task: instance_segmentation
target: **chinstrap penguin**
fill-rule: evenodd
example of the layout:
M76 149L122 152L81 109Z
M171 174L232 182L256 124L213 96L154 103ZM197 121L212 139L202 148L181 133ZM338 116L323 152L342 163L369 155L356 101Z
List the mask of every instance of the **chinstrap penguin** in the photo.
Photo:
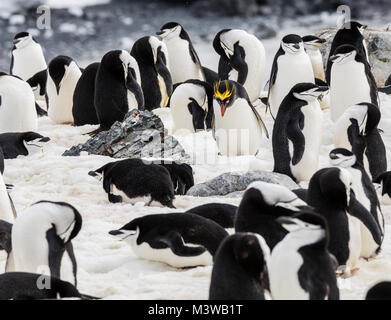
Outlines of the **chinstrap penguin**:
M12 132L10 133L4 133L0 134L0 145L2 149L3 153L5 159L12 159L16 158L21 155L26 156L33 154L37 152L41 152L44 144L51 140L49 137L45 137L35 132Z

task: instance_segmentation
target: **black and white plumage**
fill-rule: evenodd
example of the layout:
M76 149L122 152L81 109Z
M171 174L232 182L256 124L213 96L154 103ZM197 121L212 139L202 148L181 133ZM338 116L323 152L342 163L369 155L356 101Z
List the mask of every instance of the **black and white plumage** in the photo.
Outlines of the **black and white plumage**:
M209 292L209 300L265 300L265 289L268 289L268 270L267 266L270 259L270 250L265 241L262 237L256 234L248 233L237 233L224 239L215 255Z
M95 90L95 82L96 76L100 63L96 62L87 66L82 73L82 74L78 81L74 91L72 112L75 126L81 126L87 124L99 124L94 102Z
M236 214L238 207L234 205L223 203L209 203L202 205L191 208L187 212L201 216L210 219L214 221L226 229L233 229L235 220Z
M379 175L374 181L376 183L380 184L380 200L382 204L387 205L391 205L391 171L387 171Z
M213 105L213 87L204 81L196 80L187 80L186 82L180 83L176 86L170 98L170 102L169 103L172 117L177 131L182 130L188 130L194 132L199 131L197 130L211 129L214 114Z
M49 118L54 122L58 124L68 123L69 124L73 124L74 119L72 114L73 96L76 85L82 73L76 62L69 56L60 55L51 60L48 66L48 75L46 87L47 93L47 105Z
M113 203L117 203L127 199L132 203L143 200L149 205L155 201L164 206L175 208L173 204L174 194L174 188L169 171L162 166L156 164L145 162L140 159L127 159L109 163L94 171L89 172L89 175L100 178L103 174L103 189L108 195L108 200Z
M272 145L273 143L274 172L285 174L289 176L296 181L308 181L318 168L320 150L322 138L322 126L323 114L318 99L320 97L328 91L328 87L320 87L311 83L301 83L295 85L284 99L281 104L275 119L273 130Z
M371 68L367 60L356 47L349 45L342 45L336 49L330 58L333 62L330 78L330 101L331 119L335 122L344 112L348 108L355 104L364 102L371 103L377 106L379 105L379 100L376 82L372 73Z
M330 47L329 58L327 61L326 74L326 82L330 84L331 75L331 71L333 62L330 57L334 55L337 48L342 45L351 45L357 48L361 56L366 57L368 56L368 51L366 47L365 40L363 36L363 33L367 26L363 25L358 22L354 21L348 21L338 30L334 37Z
M253 232L261 235L265 240L271 250L286 236L287 232L275 219L281 216L290 216L302 209L308 207L306 203L300 199L291 191L284 186L258 181L250 184L244 194L237 210L235 225L235 232Z
M180 83L192 79L203 81L205 80L204 72L199 59L188 33L184 30L183 26L176 22L170 22L163 25L157 35L161 37L163 42L167 48L168 57L167 57L170 62L170 71L173 84Z
M370 103L360 103L348 108L335 124L335 128L333 141L336 148L344 148L353 152L357 159L357 161L363 165L373 181L381 174L387 171L386 149L380 133L378 127L381 118L381 114L378 107Z
M280 217L276 219L281 225L289 231L285 238L275 246L271 254L269 266L269 272L270 290L272 298L276 300L339 300L339 291L333 261L327 248L329 239L328 229L326 220L322 216L312 213L301 212L291 217Z
M150 111L157 108L166 107L173 90L173 83L169 67L169 62L168 53L166 45L155 37L151 36L138 39L134 44L131 51L131 55L136 59L139 67L141 78L141 85L145 101L145 109Z
M256 155L260 149L263 133L269 138L267 129L261 117L251 102L244 87L235 81L229 80L225 80L216 84L214 90L214 104L213 102L214 113L213 134L217 142L219 150L222 155L236 156L239 155Z
M322 55L320 49L322 46L326 41L326 40L313 35L309 35L302 37L302 38L304 45L304 47L311 61L315 79L318 79L322 81L325 81L325 74Z
M286 36L282 39L280 47L275 56L273 62L269 83L268 98L267 103L273 118L275 118L281 103L285 97L290 91L295 84L302 83L314 83L315 80L311 61L308 55L305 51L303 42L301 37L295 34L291 34Z
M128 243L138 257L148 260L163 262L177 268L189 267L212 264L212 258L221 242L228 234L223 228L213 221L190 213L171 213L167 214L158 214L148 215L133 220L118 230L109 231L111 234Z
M135 108L139 109L143 109L144 105L144 97L140 85L140 81L141 77L137 61L125 50L114 50L106 53L103 57L99 65L96 76L95 84L94 103L96 112L100 125L100 130L108 130L114 122L123 120L127 112Z
M251 102L255 102L260 97L264 79L266 56L265 49L261 41L255 36L243 30L237 29L225 29L218 32L214 39L213 44L214 49L220 56L218 72L221 80L233 80L243 85L247 92Z
M2 149L3 153L5 159L13 159L21 155L26 156L41 151L44 143L50 141L50 137L45 137L35 132L13 132L7 133L0 134L0 145Z
M38 273L43 273L54 277L71 281L76 287L77 283L77 265L71 240L76 237L80 230L82 225L82 218L78 210L69 204L63 202L41 201L32 205L24 211L19 213L12 226L12 254L14 261L14 271ZM65 266L64 252L66 251L71 263Z

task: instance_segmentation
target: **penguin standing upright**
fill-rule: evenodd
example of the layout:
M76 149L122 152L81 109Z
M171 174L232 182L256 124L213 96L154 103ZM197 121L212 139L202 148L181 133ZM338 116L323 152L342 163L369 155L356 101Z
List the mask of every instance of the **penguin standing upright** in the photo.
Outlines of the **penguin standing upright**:
M23 80L29 83L33 90L36 99L41 106L45 101L47 74L47 65L41 46L32 35L27 32L21 32L16 34L13 41L14 44L11 55L11 61L10 74L20 77Z
M276 219L289 232L283 240L275 246L271 254L269 266L269 273L270 289L271 295L274 300L339 300L339 291L333 261L327 248L329 239L328 229L326 220L322 216L312 213L301 212L291 217L280 217Z
M48 67L48 76L46 90L47 88L47 95L48 117L54 122L58 124L68 123L73 124L74 121L72 113L73 100L73 96L76 85L81 75L81 70L73 59L67 56L60 55L51 60Z
M170 70L173 84L184 82L191 79L196 79L201 81L205 81L204 73L198 56L188 34L181 25L175 22L170 22L163 25L157 35L161 37L163 42L167 48L168 57L167 57L170 62Z
M329 58L327 61L326 76L326 83L330 84L331 71L333 62L330 57L334 55L337 48L342 45L351 45L358 49L360 55L367 58L368 56L368 52L363 33L367 26L361 24L355 21L346 21L337 32L334 37L330 47Z
M307 53L310 58L312 65L315 79L319 79L320 80L325 81L325 72L324 68L322 55L320 49L320 48L326 41L327 40L311 35L307 35L309 36L305 36L302 38L304 45L304 47Z
M225 80L216 84L214 90L214 118L213 133L218 145L219 150L222 155L234 156L241 155L256 155L261 145L262 133L263 130L268 138L268 133L265 124L255 108L250 101L246 91L243 86L236 82L231 80Z
M354 192L357 200L363 205L366 210L372 214L380 230L382 241L384 237L384 218L381 210L376 191L367 173L361 164L357 163L356 158L353 153L346 149L340 148L338 149L333 149L329 154L331 166L332 165L344 168L350 172L352 179L352 184L351 188ZM362 242L361 249L361 256L368 258L373 257L380 249L379 244L375 242L371 233L362 222L361 225L361 238Z
M176 131L185 129L194 132L199 130L210 129L212 128L213 112L213 88L208 83L197 80L187 80L187 81L178 85L173 92L170 101L170 108Z
M72 206L63 202L41 201L32 205L23 212L21 212L15 220L12 229L12 249L15 265L15 271L19 271L45 274L62 279L70 279L76 286L77 282L77 266L72 244L71 240L76 237L80 230L82 225L82 218L79 212ZM65 272L63 255L66 250L72 265L72 276Z
M387 170L386 149L378 128L377 127L381 117L380 111L378 107L370 103L358 103L360 104L349 107L343 114L335 124L335 128L333 141L336 148L344 148L352 151L356 157L358 162L364 166L373 181L381 174Z
M0 72L0 133L13 132L36 131L38 126L37 119L37 114L35 106L35 100L33 92L31 88L27 83L16 76L11 76Z
M265 49L261 41L255 36L239 29L224 29L217 33L213 42L213 46L216 52L220 55L219 66L219 75L221 80L229 79L237 82L245 88L252 104L260 97L263 86L265 71L266 54Z
M276 218L282 216L290 216L302 209L308 207L305 202L299 199L297 195L285 187L280 185L268 183L260 181L257 181L250 184L244 194L237 211L235 222L235 232L253 232L261 235L265 240L271 250L284 238L287 232L280 224L275 221Z
M322 124L323 114L317 99L322 95L327 92L328 87L319 87L312 83L301 83L295 85L282 102L278 111L274 124L272 142L273 146L274 168L274 172L285 174L289 176L296 181L308 181L318 168L319 156L322 138Z
M264 292L268 287L268 271L267 267L270 257L270 250L265 241L261 236L249 233L237 233L224 239L218 249L214 258L214 262L209 292L209 300L265 300Z
M335 122L343 113L349 107L358 103L367 102L378 106L378 93L376 83L366 58L359 53L357 48L350 45L344 45L337 48L334 53L330 58L334 62L331 68L330 85L330 97L331 119Z
M145 109L150 111L157 108L166 107L173 90L173 84L169 66L169 57L165 43L152 36L148 37L144 37L137 40L132 47L131 54L136 60L140 69L141 81L141 85L145 101Z
M140 74L137 62L126 50L114 50L106 53L103 57L100 63L97 71L95 83L94 102L96 112L100 125L100 130L109 130L115 121L123 121L127 112L135 108L140 109L144 108L144 97L140 85Z
M305 51L303 42L300 36L292 34L286 36L282 39L280 47L274 58L269 82L268 105L273 118L277 117L278 110L283 100L295 84L300 83L314 83L315 80L311 61L308 55Z

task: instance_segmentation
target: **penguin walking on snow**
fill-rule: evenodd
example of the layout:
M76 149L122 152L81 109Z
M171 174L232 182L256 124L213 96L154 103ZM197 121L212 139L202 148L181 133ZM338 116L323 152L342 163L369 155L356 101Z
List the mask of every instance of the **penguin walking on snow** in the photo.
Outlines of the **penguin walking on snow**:
M0 72L0 133L13 132L36 131L38 126L37 119L37 114L35 106L35 100L33 92L31 88L27 83L16 76L11 76L4 73Z
M108 200L113 203L121 202L125 199L130 199L131 203L139 201L141 196L148 206L155 201L164 206L175 208L172 201L175 197L173 184L168 170L162 166L155 164L145 164L143 160L139 159L126 159L118 161L111 162L94 171L89 172L90 176L100 178L103 174L103 189L108 195Z
M266 57L265 49L261 41L255 36L239 29L224 29L217 33L213 42L213 46L216 52L220 55L219 66L219 72L220 79L225 80L227 79L235 81L242 85L246 90L250 100L253 103L260 97L264 80Z
M206 81L204 74L199 58L188 34L181 25L175 22L170 22L163 25L157 35L161 37L163 42L167 48L168 57L167 57L170 62L170 71L172 79L172 83L175 84L187 81L187 80L194 79L202 81Z
M279 108L285 96L289 93L293 86L299 83L314 83L315 80L311 61L308 55L305 51L303 42L301 37L297 35L291 34L286 36L282 39L280 47L274 58L269 82L268 99L267 103L270 108L271 115L275 120Z
M348 21L338 30L334 37L330 48L329 57L327 61L326 74L326 82L330 85L331 76L331 72L333 61L329 58L334 55L337 48L343 45L351 45L358 49L359 54L364 57L368 60L368 51L363 34L367 26L361 24L355 21Z
M250 184L243 196L237 211L235 223L235 232L251 232L259 234L264 238L271 250L286 236L287 232L275 219L281 216L290 216L302 209L308 208L307 204L291 191L285 187L280 185L258 181Z
M275 300L339 300L339 291L333 261L327 248L329 239L328 229L326 220L322 216L312 213L301 212L291 217L280 217L276 219L289 232L283 240L275 246L271 254L269 266L269 276L271 296Z
M249 233L237 233L226 238L220 245L214 258L214 262L209 292L209 300L265 300L265 289L268 289L268 270L267 266L270 259L270 250L265 241L261 236Z
M76 85L81 75L81 71L79 67L73 59L67 56L60 55L51 60L48 67L47 92L47 96L48 116L54 123L61 124L67 123L72 125L74 121L72 113L73 100L73 96Z
M352 151L356 157L358 162L363 165L370 176L372 180L376 180L378 176L387 170L387 163L385 146L380 134L378 127L377 127L381 117L380 111L378 107L370 103L360 103L348 108L335 124L335 128L333 141L336 148L344 148Z
M177 268L181 268L212 264L213 257L222 241L228 234L223 228L213 221L190 213L171 213L167 214L159 214L147 215L133 220L118 230L109 231L111 235L115 236L121 240L125 240L132 248L134 253L139 257L143 259L162 262Z
M40 45L32 35L27 32L20 32L15 35L13 42L14 45L11 54L11 61L10 74L20 77L23 80L29 83L33 90L36 100L41 107L46 104L45 100L47 75L47 66L43 51Z
M351 188L354 192L356 198L373 217L378 225L382 239L384 238L384 220L377 194L372 182L364 168L361 164L357 163L356 158L353 153L346 149L333 149L329 154L331 165L344 168L350 172L352 179L352 183ZM362 242L361 249L361 256L365 258L370 258L376 255L380 250L379 244L375 242L371 233L362 222L361 225L361 238Z
M96 112L100 125L98 130L108 130L117 121L123 121L127 112L135 108L143 110L144 104L144 96L141 89L140 82L141 77L137 61L125 50L114 50L106 53L103 57L100 63L97 71L95 83L94 102Z
M214 105L213 103L214 112L213 135L217 142L218 147L221 154L230 156L247 155L256 155L261 145L263 130L268 138L268 133L265 125L261 117L251 102L244 87L235 81L229 80L225 80L216 84L214 90Z
M61 279L71 280L74 285L77 286L77 266L72 244L71 240L76 237L80 230L82 225L82 218L79 212L72 205L62 202L41 201L34 204L18 215L14 222L12 229L12 250L15 266L15 271L28 272L46 274ZM72 276L66 272L64 256L66 250L72 265Z
M350 45L344 45L337 48L334 53L330 58L333 62L331 69L330 84L330 101L331 119L335 122L344 112L349 107L358 103L367 102L378 106L378 93L376 83L369 64L367 61L365 56L361 55L357 48Z
M295 85L284 99L281 104L274 122L273 135L272 139L274 163L274 172L285 174L289 176L295 181L308 181L318 168L319 156L322 138L322 126L323 114L319 103L318 98L328 91L328 87L319 87L312 83L301 83Z
M195 132L199 130L210 129L212 128L213 115L213 88L208 83L198 80L189 80L179 84L175 89L170 99L170 108L176 131L183 130L188 130L192 132Z
M132 47L131 54L137 61L139 67L141 78L141 85L145 101L145 109L149 111L153 110L153 109L166 107L173 90L173 83L170 71L170 63L167 48L165 43L152 36L148 37L144 37L137 40Z

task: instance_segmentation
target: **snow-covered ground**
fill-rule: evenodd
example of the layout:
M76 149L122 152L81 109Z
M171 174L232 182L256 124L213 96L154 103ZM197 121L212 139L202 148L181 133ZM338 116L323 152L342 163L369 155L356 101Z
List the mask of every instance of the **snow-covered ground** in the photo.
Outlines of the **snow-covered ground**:
M18 213L36 201L44 199L65 201L75 206L83 216L83 226L81 232L73 241L79 268L78 274L79 288L81 292L109 299L207 299L212 267L199 267L190 269L178 270L161 263L142 260L136 257L129 246L111 237L107 232L117 228L137 217L155 213L166 213L188 209L197 205L214 201L237 204L241 199L213 198L195 198L187 196L177 196L175 203L177 210L155 207L145 207L141 202L134 205L124 203L120 204L109 203L101 185L86 173L113 159L101 156L85 155L78 157L61 157L63 151L75 144L83 142L89 137L83 134L92 130L93 126L75 127L64 125L55 125L46 117L39 120L39 133L51 138L41 153L6 161L4 178L6 183L11 183L15 186L11 193ZM199 183L228 171L250 170L256 168L271 170L273 165L271 141L264 140L259 158L251 157L239 157L230 159L218 156L216 147L210 133L201 133L176 136L194 160L195 182ZM382 251L376 258L369 262L362 260L359 265L360 269L354 277L347 279L340 279L339 283L343 299L362 299L368 287L380 280L391 278L391 208L383 206L386 222L386 234ZM383 117L380 127L384 130L383 137L386 145L391 146L391 98L381 94L381 106ZM333 125L329 119L329 111L324 112L323 144L321 155L321 166L327 166L329 152L332 148ZM173 126L168 109L157 110L168 129ZM272 130L272 119L261 110L270 131ZM389 151L387 159L391 159ZM5 264L2 260L0 268Z

